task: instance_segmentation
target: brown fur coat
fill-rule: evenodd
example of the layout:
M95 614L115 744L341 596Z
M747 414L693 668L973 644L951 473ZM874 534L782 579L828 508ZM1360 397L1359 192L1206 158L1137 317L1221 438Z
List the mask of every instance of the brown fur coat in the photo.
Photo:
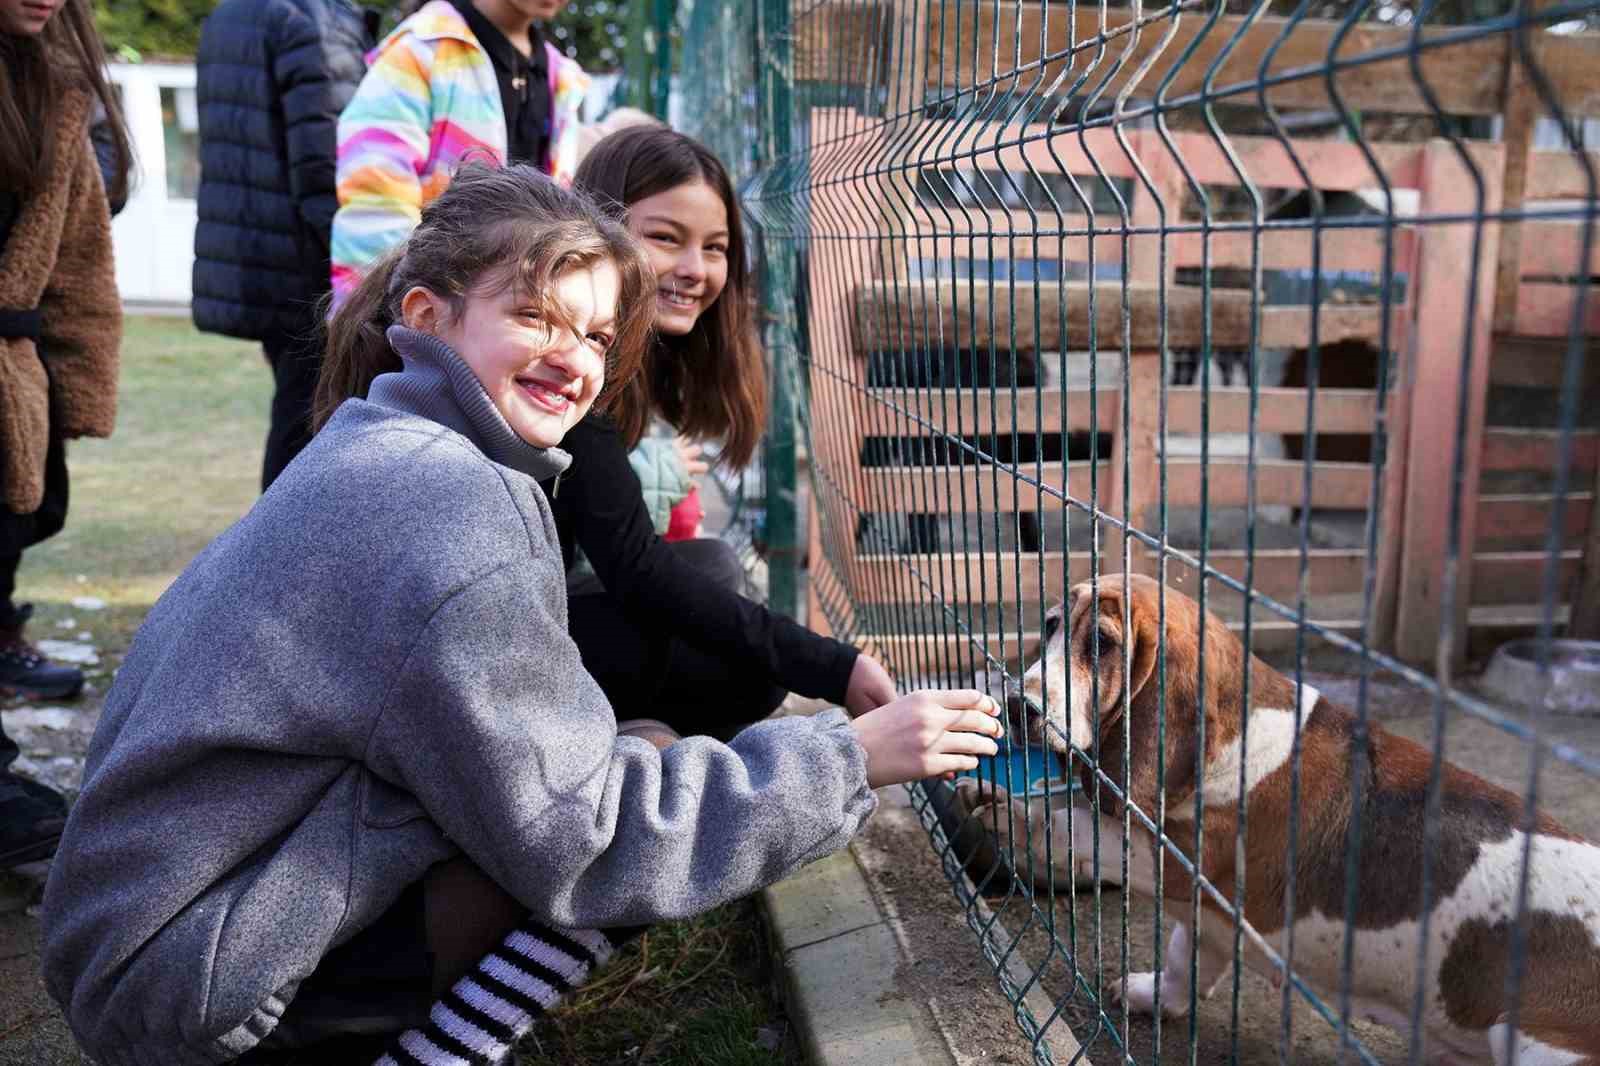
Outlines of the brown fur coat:
M50 368L50 379L31 338L0 338L0 504L15 514L28 514L38 509L43 497L47 448L52 429L65 438L109 436L114 426L119 355L122 328L120 303L115 285L109 209L88 134L92 95L86 88L72 87L61 92L56 120L62 138L46 188L25 200L0 257L0 308L23 310L39 307L42 317L42 348Z

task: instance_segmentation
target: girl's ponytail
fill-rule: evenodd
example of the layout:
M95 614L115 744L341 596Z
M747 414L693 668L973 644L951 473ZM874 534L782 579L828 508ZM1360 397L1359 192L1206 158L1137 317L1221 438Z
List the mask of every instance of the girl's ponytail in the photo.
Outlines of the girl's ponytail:
M373 379L381 373L402 370L401 361L390 346L385 332L394 321L389 288L405 255L407 245L401 244L381 257L328 321L326 348L313 399L312 412L312 431L317 433L346 398L365 397Z

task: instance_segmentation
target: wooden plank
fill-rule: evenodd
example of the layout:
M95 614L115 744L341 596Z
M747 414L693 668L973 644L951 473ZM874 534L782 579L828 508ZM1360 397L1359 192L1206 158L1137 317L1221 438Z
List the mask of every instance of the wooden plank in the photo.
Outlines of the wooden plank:
M1563 434L1557 430L1492 427L1483 433L1481 465L1483 471L1555 471L1563 444ZM1600 430L1575 430L1571 439L1573 471L1586 471L1595 469L1600 458Z
M881 501L892 501L895 513L942 514L981 511L1034 511L1040 507L1039 489L1002 469L986 466L977 468L925 467L914 468L896 467L868 469L862 472L865 491L859 502L863 510L873 511ZM1023 475L1062 492L1064 484L1074 499L1089 501L1092 464L1088 461L1042 463L1042 477L1037 478L1034 463L1023 464ZM1098 485L1102 508L1110 500L1112 464L1108 461L1101 461ZM1042 503L1048 509L1063 506L1057 498L1047 496Z
M1562 284L1522 282L1517 289L1512 331L1519 336L1568 338L1574 327L1574 306L1580 291L1584 294L1583 314L1577 325L1578 332L1587 336L1600 331L1600 293L1593 284L1583 288Z
M857 287L857 344L864 350L947 349L1051 351L1089 347L1090 283L1064 283L1040 294L1031 286L1012 286L1006 282L927 281L898 283L883 281ZM1216 289L1210 293L1211 343L1216 347L1246 348L1251 344L1252 299L1248 291ZM1201 289L1177 285L1166 292L1166 344L1171 348L1198 348L1204 341ZM1377 340L1382 311L1378 305L1329 305L1319 308L1319 332L1323 344L1352 339ZM1267 348L1302 346L1309 335L1310 309L1301 306L1254 307L1260 316L1259 346ZM1132 329L1128 342L1133 349L1156 349L1161 345L1160 295L1156 286L1129 286L1128 301ZM1121 284L1093 284L1095 347L1114 348L1123 344L1123 302ZM1067 319L1063 338L1062 305Z
M930 5L928 77L947 86L972 86L974 70L987 81L1008 76L1013 67L1031 67L1027 81L1039 75L1041 6L1035 3L997 5L990 0ZM887 58L893 50L890 5L882 0L826 0L797 14L794 24L795 75L799 79L874 84L888 76ZM1437 93L1443 110L1454 114L1492 114L1502 112L1510 35L1494 35L1420 52L1423 79ZM1534 31L1532 50L1566 112L1572 115L1600 115L1600 44L1593 34L1564 35ZM1304 19L1279 50L1268 74L1305 69L1309 75L1270 89L1269 97L1278 107L1329 107L1321 73L1338 22ZM1335 78L1342 96L1351 107L1422 114L1431 112L1403 58L1342 70ZM1045 77L1054 78L1069 58L1079 73L1093 62L1100 45L1099 10L1093 7L1077 9L1053 6L1047 29ZM1256 79L1264 52L1283 31L1283 18L1262 18L1240 43L1219 73L1217 87ZM1232 40L1242 16L1222 17L1176 78L1169 96L1195 91L1223 43ZM1369 23L1352 32L1338 57L1346 59L1380 49L1406 46L1410 28ZM1203 26L1203 16L1189 14L1145 81L1154 86ZM1105 98L1109 99L1167 32L1168 20L1158 15L1143 26L1140 43ZM1125 13L1108 11L1105 56L1092 70L1089 84L1095 84L1125 50ZM1450 31L1424 30L1425 40ZM1069 33L1079 50L1068 57ZM999 21L998 65L993 64ZM947 30L943 23L946 9L952 12Z
M1496 648L1510 640L1536 632L1541 624L1542 609L1534 605L1479 605L1471 608L1469 615L1469 652L1474 659L1486 660ZM1569 611L1565 605L1558 605L1554 613L1554 623L1558 628L1567 622Z
M1091 233L1088 216L1037 211L951 207L949 219L937 208L920 207L907 245L908 253L924 259L1017 260L1088 262ZM1321 230L1321 265L1323 270L1381 272L1384 260L1382 229L1376 227ZM1308 229L1262 231L1259 257L1264 270L1310 269L1314 234ZM1252 233L1225 229L1210 233L1210 266L1248 268L1252 254ZM1117 216L1101 216L1093 220L1094 261L1117 264L1123 260L1124 228ZM1169 266L1200 267L1205 260L1204 234L1186 231L1165 233ZM1162 235L1129 224L1130 258L1148 256L1158 259ZM1415 234L1404 227L1395 232L1394 261L1397 271Z
M1472 601L1474 605L1523 604L1540 602L1546 577L1547 555L1542 551L1475 552L1473 563ZM1577 584L1583 552L1569 549L1560 553L1555 560L1559 568L1558 589L1558 602L1568 602Z
M1529 221L1505 228L1505 234L1520 228L1524 236L1520 248L1519 277L1575 277L1585 273L1583 249L1584 224L1577 221ZM1600 223L1597 223L1588 259L1587 272L1590 276L1600 274Z
M1149 173L1169 165L1177 172L1174 148L1193 181L1208 185L1239 186L1241 177L1221 145L1206 134L1174 133L1171 148L1154 133L1138 131L1126 133L1127 149L1109 127L1082 129L1062 125L989 123L942 119L921 124L912 135L897 138L885 149L894 155L876 164L880 167L914 158L920 167L1050 174L1066 173L1086 177L1137 179L1136 157ZM1300 167L1312 175L1324 191L1347 191L1380 185L1366 154L1356 144L1341 140L1296 139L1293 158L1277 138L1236 134L1227 139L1247 177L1259 187L1299 189L1307 186ZM1416 182L1418 150L1415 145L1375 142L1367 145L1392 187L1409 188ZM1080 204L1065 204L1075 213Z
M882 80L887 91L883 112L889 119L890 129L884 140L886 156L896 163L877 174L871 184L878 193L878 215L891 232L906 233L912 232L911 216L915 213L919 168L903 165L916 158L910 145L925 142L923 132L927 122L923 108L928 96L928 21L920 15L923 0L888 0L890 28ZM895 253L886 275L902 282L910 276L910 256Z
M1569 150L1533 151L1527 168L1525 201L1586 199L1595 194L1588 181L1588 173L1577 151ZM1586 154L1589 167L1600 173L1600 152L1590 150Z
M1414 328L1417 315L1415 304L1416 289L1414 282L1407 285L1408 304L1394 315L1386 340L1393 358L1388 359L1389 387L1383 414L1386 433L1386 457L1379 490L1377 557L1375 564L1375 594L1368 636L1373 646L1391 652L1395 647L1405 550L1403 539L1408 473L1408 446L1415 387L1411 370ZM1405 246L1405 255L1397 259L1394 270L1416 280L1423 242L1419 237Z
M1011 388L995 387L992 404L989 387L942 389L880 388L866 389L867 404L888 413L868 414L863 424L869 429L886 423L912 435L937 433L960 436L1015 432L1026 434L1088 431L1093 425L1104 433L1120 429L1119 389L1101 388L1095 403L1087 389L1017 388L1013 419ZM1321 388L1316 395L1315 429L1319 433L1372 433L1375 424L1377 395L1374 390ZM1304 433L1308 401L1307 389L1268 386L1258 390L1257 432L1263 434ZM1209 397L1209 426L1212 433L1245 433L1248 426L1250 390L1244 387L1212 387ZM1168 387L1167 429L1173 435L1198 435L1201 431L1202 390L1198 387ZM1066 402L1066 419L1062 418L1062 402Z
M1476 515L1498 249L1498 226L1473 227L1435 226L1420 240L1420 260L1411 304L1416 308L1416 335L1426 341L1414 346L1406 481L1395 635L1396 653L1404 660L1430 664L1443 682L1465 661ZM1484 188L1480 205L1474 181L1449 143L1433 139L1424 150L1420 212L1425 216L1499 210L1501 166L1478 165ZM1446 550L1451 534L1452 495L1458 473L1455 443L1459 429L1464 438L1460 474L1462 487L1459 558L1452 560ZM1475 317L1469 327L1463 313L1464 295L1475 284ZM1464 425L1458 426L1458 394L1465 387L1468 399ZM1454 581L1454 613L1445 612L1445 584ZM1472 357L1469 369L1463 355L1470 343Z
M1592 32L1577 34L1563 34L1536 32L1532 36L1532 47L1536 62L1568 117L1600 115L1600 38Z
M1094 263L1115 264L1127 260L1159 262L1162 242L1166 242L1168 267L1248 268L1252 264L1253 240L1250 232L1225 230L1210 233L1208 261L1205 235L1198 232L1154 232L1158 223L1123 225L1117 217L1098 216L1091 232L1088 217L967 208L952 209L950 218L921 206L907 233L893 235L896 252L926 261L987 263L1029 261L1087 264L1093 258ZM1323 229L1321 268L1325 271L1382 272L1384 264L1383 234L1380 229ZM1304 270L1310 268L1315 235L1308 230L1263 230L1259 250L1261 267L1266 270ZM1408 228L1395 232L1393 262L1396 274L1416 235Z
M860 500L861 471L862 401L856 382L863 380L864 367L852 343L853 286L872 276L872 241L816 241L808 260L807 306L811 349L807 363L813 431L810 438L815 507L820 513L819 533L827 539L828 561L839 569L833 576L848 592L856 544L857 515L853 505ZM875 152L882 124L847 108L815 109L809 115L813 134L860 151ZM818 189L809 202L809 220L814 231L825 227L832 218L860 216L841 211L846 186L830 185ZM844 160L833 159L826 166L846 165ZM814 554L821 555L820 545L813 544Z
M1480 496L1477 511L1477 528L1480 541L1499 541L1525 538L1540 542L1547 536L1553 515L1554 496L1547 494L1502 494ZM1569 545L1584 535L1590 524L1590 513L1595 498L1585 491L1567 495L1564 511L1563 546Z
M898 677L942 676L971 678L974 670L983 669L989 656L1013 669L1031 663L1037 656L1041 635L1030 629L1019 633L1014 629L988 633L987 644L980 648L952 625L947 633L875 635L858 638L858 646L868 640L884 655ZM1263 655L1291 653L1296 649L1299 627L1294 621L1258 612L1252 624L1252 652ZM1313 622L1356 641L1362 627L1359 618L1318 618L1313 611ZM1307 634L1306 645L1309 651L1324 643L1316 634ZM1230 621L1227 628L1240 635L1242 623Z
M1114 437L1113 466L1120 473L1113 481L1109 512L1124 517L1134 528L1143 528L1152 517L1161 493L1159 470L1159 394L1162 383L1162 364L1157 352L1139 351L1131 354L1123 403L1123 424L1127 429ZM1128 561L1134 567L1146 556L1147 547L1135 538L1126 543Z
M807 547L804 563L806 574L806 613L802 621L808 628L822 636L833 636L833 630L823 606L822 591L826 584L836 590L839 583L828 561L821 527L820 512L814 480L809 467L799 482L804 499L807 527Z
M865 588L908 588L907 602L976 603L1059 601L1069 586L1090 576L1092 559L1087 551L1077 550L1069 558L1062 552L1020 553L1006 552L860 556L858 564ZM1358 550L1312 549L1308 552L1310 596L1360 594L1365 566L1365 555ZM1297 549L1256 551L1254 566L1254 589L1290 605L1298 598L1300 553ZM1211 571L1244 581L1247 556L1245 551L1209 552L1207 564ZM1199 571L1183 562L1168 559L1168 584L1192 595ZM1138 569L1154 576L1158 564L1153 557L1145 559ZM1117 564L1102 557L1102 568Z
M1318 462L1313 471L1311 503L1313 507L1340 510L1365 510L1370 506L1372 467L1364 463ZM1291 460L1259 460L1256 469L1256 501L1259 506L1277 505L1300 506L1304 504L1304 471L1302 462ZM1207 470L1209 502L1211 507L1241 507L1246 505L1249 484L1247 464L1239 461L1225 461L1213 458ZM1201 461L1185 458L1168 460L1168 505L1199 507L1201 500Z
M890 5L882 0L828 0L796 11L791 28L794 71L797 79L842 82L856 78L872 83L884 76L883 66L890 50Z
M1025 211L986 211L974 208L952 208L953 219L946 219L940 211L919 208L916 230L907 243L907 254L926 260L1014 261L1032 260L1055 262L1087 263L1090 259L1091 236L1087 217L1044 213L1032 217ZM1092 236L1095 263L1119 263L1123 261L1124 229L1116 219L1097 218ZM1157 251L1158 237L1134 234L1125 239L1134 247L1148 246L1152 255Z
M1007 387L996 388L992 405L988 387L965 389L915 389L881 388L867 390L868 402L891 410L893 419L908 418L911 433L943 433L955 436L995 433L1053 433L1063 431L1088 431L1097 416L1099 430L1112 433L1119 427L1119 389L1099 389L1097 402L1091 405L1092 394L1083 389L1037 389L1028 385L1017 389L1016 416L1013 420L1011 390ZM1066 402L1066 419L1062 419L1062 402Z
M1321 230L1321 268L1326 271L1362 271L1381 273L1384 263L1384 237L1382 228L1369 229L1342 228ZM1263 270L1310 269L1315 235L1308 227L1304 230L1269 230L1262 233L1259 255ZM1252 255L1252 234L1248 232L1224 231L1210 234L1210 262L1213 267L1249 267ZM1203 233L1178 233L1170 237L1169 252L1177 266L1198 267L1203 263ZM1393 261L1396 272L1415 236L1410 229L1396 229Z
M1129 54L1126 62L1104 91L1109 100L1159 46L1170 27L1165 17L1146 22L1130 55L1127 45L1128 14L1089 7L1052 7L1047 21L1039 3L1005 4L968 0L939 4L930 14L930 78L949 88L1012 84L1013 71L1025 69L1028 80L1041 75L1048 84L1071 61L1073 78L1088 70L1090 85L1099 85L1119 57ZM1269 77L1295 71L1304 75L1268 89L1267 99L1277 107L1331 108L1323 76L1339 22L1305 19L1285 38L1286 18L1262 16L1251 24L1216 75L1216 88L1258 81L1268 49L1278 49L1266 71ZM1509 38L1491 35L1420 51L1421 80L1433 90L1444 112L1458 114L1491 114L1499 112ZM1149 95L1193 42L1196 48L1178 70L1168 92L1169 100L1200 91L1208 70L1248 20L1242 15L1227 15L1208 31L1205 17L1186 16L1139 90ZM1334 80L1347 107L1416 114L1434 113L1403 55L1338 71ZM1409 45L1412 28L1363 22L1347 35L1337 58L1343 60ZM1559 52L1567 80L1581 89L1597 79L1572 61L1571 52L1593 55L1588 43ZM1437 39L1449 30L1424 28L1423 39ZM1241 103L1256 104L1258 95L1253 90L1236 98ZM1040 39L1051 62L1041 64ZM1104 17L1108 37L1099 32ZM1103 41L1104 57L1095 62Z
M894 501L896 511L918 513L959 513L963 511L1031 511L1040 508L1039 490L1031 482L1037 479L1060 492L1063 486L1062 463L1042 463L1043 479L1036 478L1034 464L1023 463L1020 479L1004 468L892 467L864 470L863 509L873 510L878 501ZM1316 463L1312 480L1312 507L1335 510L1365 510L1370 504L1372 469L1367 463ZM1293 460L1260 460L1256 470L1256 501L1259 506L1303 506L1303 464ZM1207 474L1209 502L1213 508L1246 506L1249 470L1244 462L1212 459ZM1199 507L1201 500L1201 462L1196 458L1168 460L1168 505L1178 507ZM1070 483L1066 490L1072 499L1088 505L1091 492L1089 461L1067 462ZM1103 460L1098 481L1101 508L1120 516L1113 499L1118 466ZM1059 499L1047 496L1042 502L1046 510L1063 506Z
M1021 478L995 467L879 467L861 472L866 491L861 506L871 512L879 501L893 501L895 511L919 514L959 514L964 511L1053 511L1064 505L1058 496L1041 496L1032 479L1062 492L1062 466L1067 466L1067 494L1079 504L1090 505L1090 464L1087 460L1070 463L1044 463L1042 480L1035 476L1035 463L1022 463ZM1364 511L1370 504L1374 468L1365 463L1316 463L1312 475L1312 506L1338 511ZM1293 459L1262 459L1256 463L1256 505L1300 507L1304 500L1304 466ZM1212 507L1245 507L1250 481L1245 464L1213 458L1205 477ZM1183 458L1166 462L1166 504L1175 507L1200 507L1200 459ZM1120 480L1117 464L1101 461L1099 475L1099 507L1108 514L1122 515L1114 506L1115 481Z
M1372 433L1375 423L1377 394L1374 390L1319 388L1316 395L1315 428L1318 433ZM1305 433L1308 400L1306 389L1271 387L1259 389L1257 428L1258 433ZM1209 398L1209 427L1212 432L1245 433L1248 425L1250 390L1244 387L1212 387ZM1167 421L1169 432L1176 434L1200 434L1201 428L1202 390L1198 387L1169 387Z
M1578 587L1575 593L1567 636L1579 639L1600 639L1600 473L1596 474L1594 499L1586 510L1589 522L1583 548Z
M1538 95L1519 50L1508 51L1507 79L1503 101L1503 120L1501 136L1506 152L1502 184L1504 206L1514 214L1525 201L1529 158L1540 109ZM1497 273L1495 303L1495 329L1500 332L1511 332L1515 321L1519 272L1524 236L1533 244L1533 234L1524 232L1524 225L1513 222L1502 227ZM1547 5L1551 0L1525 0L1529 13Z
M1497 336L1495 342L1490 371L1491 384L1526 388L1559 389L1565 381L1565 360L1569 349L1565 338L1530 338L1511 336ZM1600 338L1590 338L1584 343L1585 358L1582 388L1600 387Z

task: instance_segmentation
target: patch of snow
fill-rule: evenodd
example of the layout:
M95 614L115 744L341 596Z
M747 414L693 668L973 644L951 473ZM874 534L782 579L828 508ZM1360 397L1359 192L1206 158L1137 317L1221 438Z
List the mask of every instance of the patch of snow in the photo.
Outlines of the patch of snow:
M58 662L72 663L83 665L97 665L100 661L97 649L89 644L78 642L54 640L40 640L38 644L39 650L47 657Z
M107 606L106 601L98 597L88 596L74 597L71 602L72 606L78 609L88 611L97 611L104 610Z
M40 728L57 731L70 729L78 719L71 711L58 707L42 707L38 708L25 708L6 712L6 725L22 729Z

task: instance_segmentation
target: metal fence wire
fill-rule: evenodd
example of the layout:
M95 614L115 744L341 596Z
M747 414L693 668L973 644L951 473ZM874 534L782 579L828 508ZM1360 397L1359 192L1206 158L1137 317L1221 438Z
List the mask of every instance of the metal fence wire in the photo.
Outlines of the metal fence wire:
M1600 834L1600 730L1548 708L1596 694L1590 639L1600 630L1599 368L1591 361L1597 160L1582 144L1600 110L1600 6L1527 0L1181 0L1169 4L983 0L693 0L675 62L744 179L744 202L761 246L777 417L795 416L810 495L800 525L810 622L881 656L904 686L976 684L1009 705L1009 747L966 780L915 785L911 799L1037 1061L1417 1062L1443 1054L1522 1062L1600 1062L1600 878L1594 850L1561 834ZM1525 638L1483 676L1485 657L1511 637Z

